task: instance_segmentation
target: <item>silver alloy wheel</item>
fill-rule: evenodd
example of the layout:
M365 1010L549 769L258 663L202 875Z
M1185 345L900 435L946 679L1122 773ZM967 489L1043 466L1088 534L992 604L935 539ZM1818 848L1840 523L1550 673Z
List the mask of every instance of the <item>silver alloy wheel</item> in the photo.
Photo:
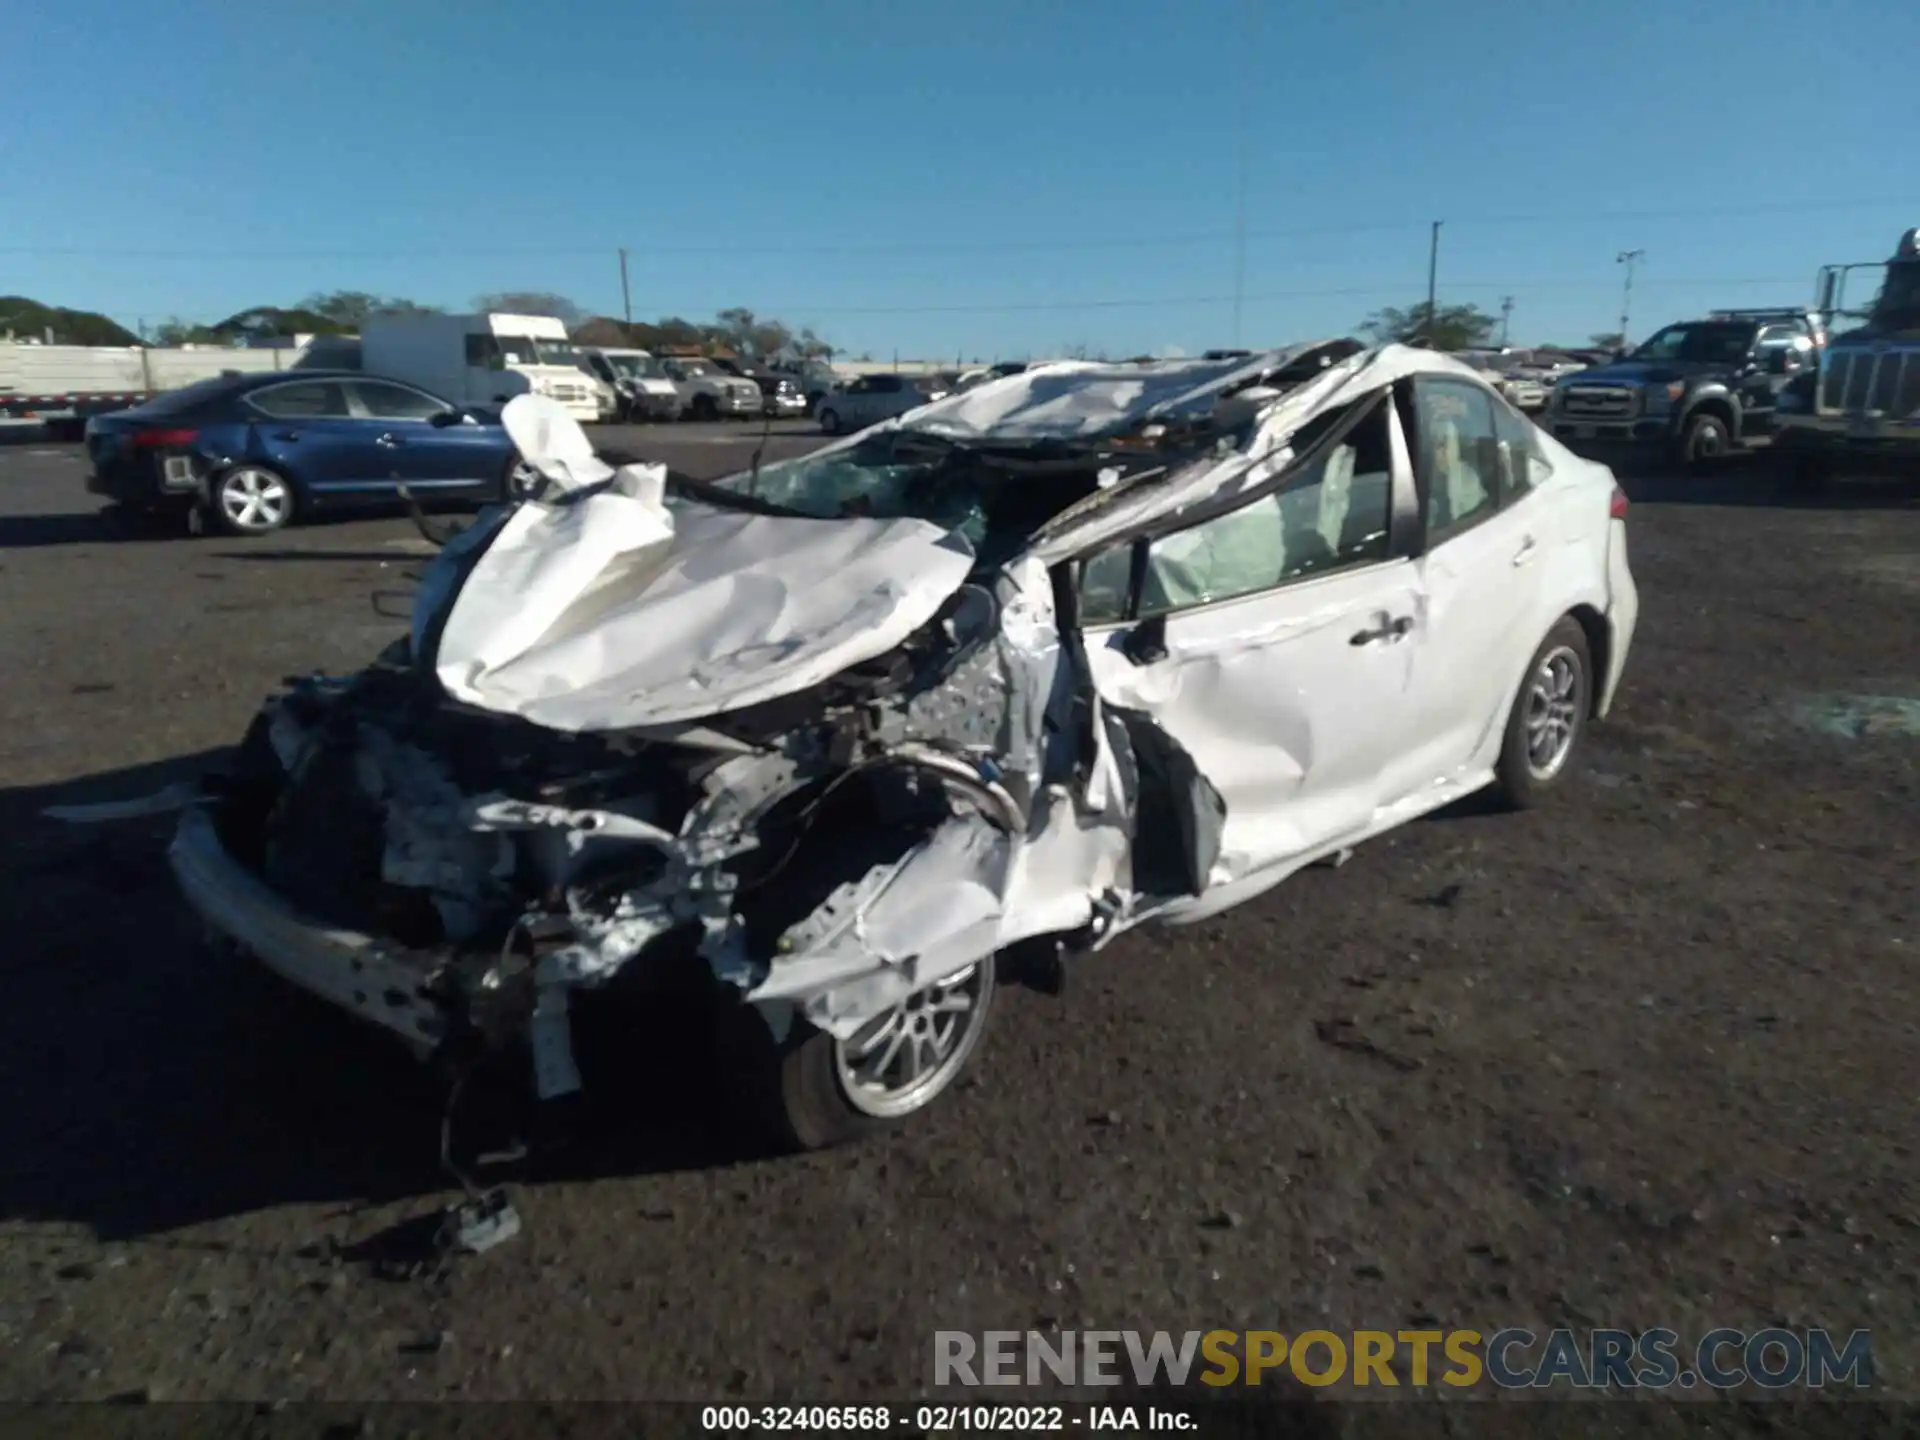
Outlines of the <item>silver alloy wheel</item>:
M994 963L991 957L910 996L902 1004L868 1024L851 1039L834 1042L835 1073L844 1097L857 1111L879 1118L898 1118L922 1108L944 1091L959 1073L979 1039L994 990Z
M237 531L245 533L263 533L279 528L291 512L292 495L286 482L271 471L256 467L244 466L226 472L218 484L216 498L223 518Z
M508 501L524 500L537 492L544 478L536 468L522 459L516 457L509 469L506 484Z
M1525 720L1528 770L1535 780L1551 780L1563 767L1572 747L1584 701L1585 679L1580 658L1569 646L1557 646L1541 657L1529 683Z

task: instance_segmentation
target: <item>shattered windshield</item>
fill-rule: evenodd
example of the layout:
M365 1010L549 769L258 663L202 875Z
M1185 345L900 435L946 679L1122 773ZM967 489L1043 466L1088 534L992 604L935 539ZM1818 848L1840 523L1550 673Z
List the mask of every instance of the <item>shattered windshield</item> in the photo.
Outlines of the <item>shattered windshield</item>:
M910 431L895 431L861 440L850 447L780 461L712 483L710 499L736 495L810 518L915 518L962 534L986 564L1005 557L1048 520L1098 487L1100 469L1113 461L1091 449L1062 444L983 446Z
M1727 364L1739 362L1747 356L1753 337L1753 327L1743 324L1702 324L1673 325L1665 328L1633 353L1630 358L1637 361L1672 361Z

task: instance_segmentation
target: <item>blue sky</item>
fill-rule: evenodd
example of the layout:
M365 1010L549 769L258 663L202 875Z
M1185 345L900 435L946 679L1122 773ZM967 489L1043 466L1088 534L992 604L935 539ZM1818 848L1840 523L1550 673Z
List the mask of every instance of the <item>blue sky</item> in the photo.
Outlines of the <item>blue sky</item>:
M1643 248L1633 330L1715 306L1806 301L1821 262L1881 258L1920 216L1912 62L1920 50L1920 7L1910 0L1712 5L1684 0L1263 3L1259 0L978 0L938 5L852 0L708 3L342 0L322 5L27 3L10 8L7 84L0 88L0 291L153 323L172 314L199 319L350 287L461 307L482 291L541 288L619 314L618 246L631 250L634 315L704 318L730 304L816 328L851 353L1019 357L1077 346L1123 354L1349 333L1371 309L1424 298L1430 220L1443 220L1439 294L1494 310L1511 295L1513 342L1577 341L1618 323L1622 248ZM1235 337L1236 227L1245 161L1245 275Z

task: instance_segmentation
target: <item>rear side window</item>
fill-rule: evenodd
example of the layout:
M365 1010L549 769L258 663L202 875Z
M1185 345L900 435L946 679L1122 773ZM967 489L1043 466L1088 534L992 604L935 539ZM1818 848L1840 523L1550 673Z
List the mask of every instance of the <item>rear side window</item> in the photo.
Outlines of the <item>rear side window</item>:
M245 382L230 376L219 376L203 380L157 396L126 413L159 416L179 414L209 401L219 399L238 391Z
M308 418L346 418L350 415L342 385L335 382L305 382L271 387L254 393L248 398L253 407L272 417L289 419Z
M354 385L363 409L372 417L384 419L425 420L450 408L444 403L422 392L390 382L362 381Z

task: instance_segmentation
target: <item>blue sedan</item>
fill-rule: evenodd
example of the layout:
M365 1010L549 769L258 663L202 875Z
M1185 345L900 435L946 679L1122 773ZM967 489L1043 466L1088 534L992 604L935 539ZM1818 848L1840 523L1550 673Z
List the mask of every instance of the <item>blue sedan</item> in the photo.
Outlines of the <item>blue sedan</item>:
M198 512L211 526L240 537L271 533L310 511L396 500L401 483L420 500L466 500L482 503L518 497L537 476L520 461L495 411L464 410L409 384L350 371L294 371L214 378L157 397L135 408L92 418L85 429L91 490L140 511Z

